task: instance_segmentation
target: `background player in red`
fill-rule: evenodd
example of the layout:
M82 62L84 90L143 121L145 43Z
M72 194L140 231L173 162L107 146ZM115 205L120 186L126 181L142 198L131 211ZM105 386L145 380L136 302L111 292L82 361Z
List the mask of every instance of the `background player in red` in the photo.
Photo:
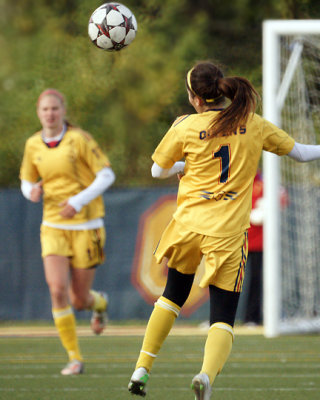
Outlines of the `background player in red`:
M246 274L246 281L243 295L245 295L245 290L247 290L247 302L244 323L253 325L262 323L262 286L263 264L263 192L263 184L261 172L259 170L253 182L252 201L252 210L250 216L250 221L251 225L248 231L248 256Z
M261 170L258 170L253 183L252 200L252 209L250 215L250 222L251 226L248 230L248 257L246 271L246 281L244 285L243 296L246 297L246 305L244 321L248 326L252 326L261 324L263 319L262 309L263 299L263 225L265 212L265 208L263 194L263 178ZM282 208L286 207L288 203L288 196L286 191L282 186L280 189L280 203Z

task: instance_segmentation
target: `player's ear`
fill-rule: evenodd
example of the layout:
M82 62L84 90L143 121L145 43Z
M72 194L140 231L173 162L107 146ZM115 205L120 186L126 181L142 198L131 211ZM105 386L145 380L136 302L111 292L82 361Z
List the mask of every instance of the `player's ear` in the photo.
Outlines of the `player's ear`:
M194 98L195 105L198 107L202 106L204 103L204 102L200 97L196 96Z

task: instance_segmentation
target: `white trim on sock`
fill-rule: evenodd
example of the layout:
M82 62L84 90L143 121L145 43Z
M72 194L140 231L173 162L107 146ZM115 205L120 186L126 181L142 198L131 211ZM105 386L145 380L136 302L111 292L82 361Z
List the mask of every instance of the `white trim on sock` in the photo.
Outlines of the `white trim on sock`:
M229 334L230 332L234 341L234 332L231 326L227 324L223 323L218 323L220 322L212 324L209 330L213 329L211 328L216 328L225 330L229 332Z
M162 308L173 312L178 318L180 311L178 308L171 305L162 300L158 299L155 305L157 305Z
M154 354L143 350L139 351L142 353L144 353L154 358L155 358L158 356Z
M68 306L68 307L61 309L56 309L52 310L52 312L53 318L57 318L62 317L73 314L73 311L71 306Z

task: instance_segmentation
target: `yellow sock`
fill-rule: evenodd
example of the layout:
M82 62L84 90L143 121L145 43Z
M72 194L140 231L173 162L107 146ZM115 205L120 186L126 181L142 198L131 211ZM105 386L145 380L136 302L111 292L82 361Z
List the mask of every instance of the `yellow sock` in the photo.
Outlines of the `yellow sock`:
M229 325L225 323L214 323L210 328L208 334L207 340L205 346L204 358L202 367L201 372L206 373L209 377L211 386L213 383L215 378L221 371L230 354L232 347L234 337L233 328Z
M80 352L76 330L76 324L74 314L71 305L67 307L62 309L53 309L52 312L56 328L57 328L59 335L61 341L63 346L66 350L68 354L70 361L76 359L82 362L82 357Z
M107 302L104 296L100 295L102 294L98 292L93 290L90 290L90 294L93 296L94 300L93 304L91 308L92 310L100 312L101 311L105 311L107 307Z
M135 368L144 367L148 371L150 371L153 363L164 341L168 335L180 311L180 307L174 303L162 296L156 302L153 311L148 322L140 354Z

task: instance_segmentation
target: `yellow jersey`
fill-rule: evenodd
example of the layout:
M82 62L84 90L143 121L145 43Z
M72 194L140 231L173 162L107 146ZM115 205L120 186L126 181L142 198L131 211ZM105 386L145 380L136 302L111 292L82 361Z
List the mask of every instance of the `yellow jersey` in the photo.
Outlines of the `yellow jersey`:
M183 116L177 119L163 138L152 156L153 161L163 168L168 169L172 167L175 162L185 158L185 174L180 181L177 202L178 207L173 217L191 231L210 236L228 237L243 232L251 226L249 221L252 199L252 188L262 150L269 151L278 155L286 155L294 148L294 140L288 134L257 114L251 114L245 126L241 126L238 130L231 135L208 139L207 127L220 110L213 110L202 113Z
M99 196L93 200L71 219L66 219L60 216L61 208L59 204L88 187L93 181L96 175L102 168L111 166L107 156L103 154L97 143L90 134L78 128L69 127L58 146L51 148L46 145L42 138L42 132L37 132L26 141L24 154L20 172L20 179L34 183L41 179L43 180L43 220L49 223L70 225L71 224L80 224L96 218L100 218L104 216L104 206L102 196Z

